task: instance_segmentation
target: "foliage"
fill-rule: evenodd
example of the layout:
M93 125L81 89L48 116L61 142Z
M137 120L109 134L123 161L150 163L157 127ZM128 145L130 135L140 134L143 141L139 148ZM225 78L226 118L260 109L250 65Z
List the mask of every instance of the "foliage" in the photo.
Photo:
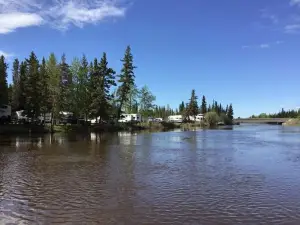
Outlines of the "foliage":
M3 104L7 104L8 102L8 90L7 77L7 73L8 65L5 60L5 58L2 54L2 56L0 56L0 105Z
M55 53L51 53L46 63L46 68L47 76L49 76L49 88L50 94L49 94L51 109L52 116L57 118L58 116L59 118L60 106L59 102L60 96L60 71L58 63L57 65L57 60L54 54Z
M201 108L201 113L204 114L207 112L207 105L205 96L203 95L202 99Z
M185 113L184 115L186 116L183 116L189 120L190 116L191 116L195 118L196 118L196 114L197 115L199 110L197 101L197 97L195 93L195 92L194 88L192 91L190 100L186 107Z
M29 59L27 61L28 68L26 74L27 80L25 89L26 97L25 109L27 114L29 118L37 118L40 114L41 103L43 99L42 98L42 85L39 70L39 62L34 52L31 52Z
M12 74L13 81L11 101L12 109L15 110L19 110L20 108L20 104L19 102L21 94L20 89L20 64L18 59L15 59L13 63L13 67Z
M119 101L119 107L118 111L117 118L120 118L121 113L124 103L128 101L129 100L128 95L134 85L134 78L135 80L134 69L136 68L133 64L133 57L132 55L130 46L128 46L125 52L124 58L121 60L123 63L123 67L121 70L121 74L117 77L120 77L118 81L120 84L118 91Z
M101 59L99 64L95 65L97 62L95 59L93 74L91 80L92 83L91 86L92 87L91 94L92 101L91 106L91 112L94 117L100 117L100 119L107 119L109 118L109 114L111 107L110 103L113 98L113 97L110 93L110 89L111 87L116 85L115 80L115 71L111 68L108 67L108 61L107 63L106 53L103 53L103 55Z
M140 114L141 112L142 116L147 117L151 116L153 114L152 111L154 108L155 107L154 102L156 99L156 98L151 92L147 86L145 85L140 91L140 97L139 95L140 101Z
M207 123L209 127L212 127L216 126L220 119L219 118L218 114L215 112L209 112L205 114L205 120Z
M228 108L227 114L228 118L232 121L233 120L233 116L234 114L232 104L230 104Z

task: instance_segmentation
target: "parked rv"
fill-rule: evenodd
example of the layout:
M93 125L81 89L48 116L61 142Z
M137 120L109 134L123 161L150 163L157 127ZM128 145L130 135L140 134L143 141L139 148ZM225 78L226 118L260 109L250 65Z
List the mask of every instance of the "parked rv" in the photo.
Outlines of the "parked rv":
M168 122L178 123L182 123L183 122L183 118L182 115L173 115L168 117Z
M122 114L120 119L117 121L122 123L131 122L141 122L142 120L142 116L139 114Z

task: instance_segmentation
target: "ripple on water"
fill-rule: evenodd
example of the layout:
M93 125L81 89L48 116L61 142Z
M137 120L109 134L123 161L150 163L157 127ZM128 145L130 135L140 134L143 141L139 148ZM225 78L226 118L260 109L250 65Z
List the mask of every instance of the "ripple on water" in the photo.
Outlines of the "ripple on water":
M14 138L5 141L1 140L0 159L0 224L35 224L38 220L40 224L239 224L300 224L300 209L299 180L300 164L295 160L288 160L297 153L300 143L292 138L300 138L293 133L291 138L287 132L280 132L274 128L264 128L260 131L258 127L249 129L243 127L236 130L226 131L216 131L178 132L130 135L116 135L101 137L98 142L73 137L69 143L66 136L59 142L59 136L51 139L51 145L48 136L38 139L42 148L33 148L29 152L26 148L31 142L30 138ZM16 140L23 140L16 144Z

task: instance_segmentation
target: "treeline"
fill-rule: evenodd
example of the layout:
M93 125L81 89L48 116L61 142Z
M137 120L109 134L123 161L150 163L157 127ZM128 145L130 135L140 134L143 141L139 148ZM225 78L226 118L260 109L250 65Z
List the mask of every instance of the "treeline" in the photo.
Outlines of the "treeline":
M115 70L108 65L106 53L103 53L100 59L95 58L93 61L89 62L84 54L81 58L74 58L69 65L64 54L59 61L53 53L47 58L43 57L40 61L33 51L28 58L22 61L15 59L12 66L12 84L8 85L7 79L8 73L8 65L5 60L4 56L0 56L0 105L5 104L10 104L13 111L23 110L26 115L33 120L48 113L52 115L52 120L60 118L60 112L72 112L76 118L100 118L100 120L105 120L111 118L120 118L121 113L139 113L144 117L153 117L166 118L171 115L180 114L186 117L195 116L200 113L214 112L219 116L233 120L233 109L231 104L224 107L216 101L207 106L205 96L202 97L202 102L198 106L198 98L193 89L190 100L186 103L182 102L177 109L173 109L169 106L158 106L154 104L156 98L151 92L147 86L138 89L135 83L135 67L130 46L128 46L121 61L122 65L121 71L117 74Z
M282 107L282 110L280 112L272 114L261 113L260 115L256 116L254 115L250 117L252 118L299 118L300 116L300 110L284 110Z
M201 104L198 104L198 98L195 92L195 90L192 90L191 94L191 98L189 99L188 103L183 102L179 105L178 109L178 113L184 116L187 120L191 117L196 117L197 114L201 114L214 113L217 121L218 120L219 120L227 124L233 123L232 122L234 114L234 113L232 104L228 105L225 107L220 103L214 100L212 104L207 105L206 99L204 95L203 94Z
M7 81L7 75L8 65L5 60L4 56L0 56L0 104L11 104L13 111L23 110L28 117L34 119L51 112L54 119L58 118L62 111L74 113L77 118L81 117L88 118L96 118L100 117L100 121L111 117L120 118L121 112L134 113L138 112L148 115L155 108L153 104L156 98L149 90L147 86L142 87L139 91L135 84L135 79L133 59L130 46L128 46L121 61L123 65L119 74L116 74L115 70L109 66L105 52L100 59L95 58L92 62L88 62L87 58L83 54L82 58L74 58L69 66L64 55L62 56L60 62L53 53L47 59L43 58L39 61L35 53L31 52L30 56L23 61L14 60L12 70L12 84L8 86Z

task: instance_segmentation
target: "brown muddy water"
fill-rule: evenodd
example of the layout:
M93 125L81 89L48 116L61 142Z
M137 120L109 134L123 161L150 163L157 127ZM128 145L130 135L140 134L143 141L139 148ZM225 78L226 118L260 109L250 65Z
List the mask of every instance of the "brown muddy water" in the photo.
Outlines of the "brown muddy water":
M300 129L277 126L254 126L249 125L236 127L232 130L203 130L182 132L178 131L157 133L123 133L83 136L0 136L0 224L116 224L120 225L159 224L206 224L300 224Z

